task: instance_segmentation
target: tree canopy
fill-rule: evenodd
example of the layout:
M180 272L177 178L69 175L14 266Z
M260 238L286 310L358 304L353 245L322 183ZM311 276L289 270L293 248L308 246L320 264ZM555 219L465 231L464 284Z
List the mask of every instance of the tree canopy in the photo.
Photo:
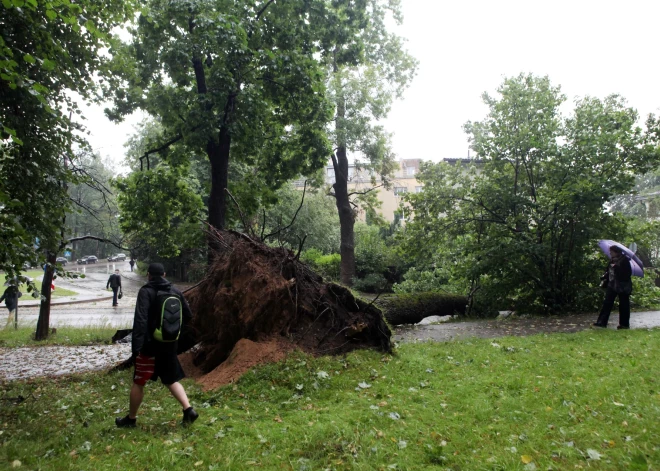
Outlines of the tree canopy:
M0 268L10 273L20 268L25 261L35 261L35 246L55 252L61 243L65 213L71 206L65 183L84 177L77 169L72 149L73 143L85 144L74 116L81 113L72 97L74 93L89 98L94 90L94 74L102 70L105 60L100 51L111 39L110 31L131 15L132 3L118 0L72 2L68 0L52 0L45 2L30 0L4 0L0 22L0 165L0 237L6 242L0 252Z
M449 268L464 280L464 288L488 297L505 307L527 306L547 313L569 306L575 308L592 302L585 281L594 276L599 263L595 241L601 238L616 239L624 233L625 223L621 218L607 211L606 205L617 195L629 192L633 187L636 174L644 174L659 164L658 119L649 115L645 131L637 126L637 114L621 97L613 95L603 99L588 97L576 100L573 113L565 118L558 111L565 98L559 87L553 86L547 77L521 75L504 80L496 97L483 94L490 113L483 121L466 123L465 130L481 160L467 167L443 163L424 166L418 178L425 185L422 193L407 195L416 218L408 225L409 247L419 257ZM440 247L444 257L432 253Z
M180 144L189 154L206 154L211 166L211 184L208 200L208 223L219 228L224 226L227 212L226 193L230 176L230 160L245 164L255 172L252 189L260 182L273 190L300 174L311 174L324 164L331 151L324 129L331 116L325 90L325 76L319 58L359 26L359 12L364 9L363 1L344 0L332 3L336 8L342 7L343 15L323 0L299 0L283 2L243 0L229 2L225 0L165 2L154 0L145 3L132 33L133 42L113 49L116 79L107 85L115 101L115 107L107 112L117 120L139 107L160 120L163 132L153 151L158 150L164 159L168 158L167 149L174 143Z

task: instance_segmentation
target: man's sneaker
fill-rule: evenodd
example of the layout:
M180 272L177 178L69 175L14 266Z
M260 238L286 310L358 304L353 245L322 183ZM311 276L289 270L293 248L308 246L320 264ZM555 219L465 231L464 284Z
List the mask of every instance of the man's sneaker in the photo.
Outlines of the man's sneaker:
M630 329L630 326L626 326L618 325L617 328L617 330L626 330Z
M128 415L122 418L116 418L115 421L117 427L120 428L132 428L136 427L136 419L131 419Z
M194 407L189 407L189 408L183 411L183 424L191 424L197 419L199 415L193 408Z

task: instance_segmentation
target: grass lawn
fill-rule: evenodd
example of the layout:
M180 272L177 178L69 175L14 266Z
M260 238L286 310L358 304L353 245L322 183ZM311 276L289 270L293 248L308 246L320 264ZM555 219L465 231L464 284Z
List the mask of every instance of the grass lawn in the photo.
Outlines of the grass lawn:
M35 332L36 325L28 327L21 327L17 330L12 329L0 329L0 347L11 348L37 346L49 345L80 346L110 344L112 337L118 329L117 327L103 327L105 326L80 328L76 327L57 327L57 332L50 335L45 341L36 341L32 339Z
M43 270L30 270L22 274L33 279L38 290L41 292L42 281L43 277ZM55 281L56 288L51 294L51 298L65 297L70 296L74 296L78 294L77 292L70 290L64 289L58 286L58 277ZM26 291L25 285L22 285L21 290L23 292L23 296L31 296Z
M629 331L602 331L482 340L476 339L434 344L405 344L393 356L365 350L342 357L315 358L296 353L283 363L263 366L245 375L237 384L204 393L190 381L183 382L201 416L191 428L180 427L180 408L161 385L149 384L136 429L115 429L114 417L126 414L131 371L4 384L0 402L0 463L7 468L16 460L22 462L20 469L77 470L242 470L246 469L341 470L437 469L444 470L639 470L660 469L660 329Z

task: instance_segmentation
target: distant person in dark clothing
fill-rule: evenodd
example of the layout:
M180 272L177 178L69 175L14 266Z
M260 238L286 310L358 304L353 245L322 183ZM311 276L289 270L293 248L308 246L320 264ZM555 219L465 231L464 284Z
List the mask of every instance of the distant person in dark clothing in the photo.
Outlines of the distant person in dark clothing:
M607 281L605 299L598 320L593 325L596 327L607 327L608 322L612 307L617 296L619 297L619 324L617 329L629 329L630 309L630 295L632 291L632 280L631 282L632 269L630 261L625 255L620 247L614 245L610 247L611 262L608 267L605 277Z
M111 288L113 292L113 307L116 307L118 304L118 291L121 291L121 277L117 268L114 274L110 275L110 276L106 285L106 289Z
M131 272L133 272L135 263L135 260L131 258L131 260L129 262Z
M192 319L192 314L183 294L166 280L163 264L153 263L148 266L148 283L141 288L137 297L132 336L132 352L135 359L135 369L133 383L130 393L129 415L115 420L117 427L135 427L137 414L144 395L144 386L148 380L156 381L159 377L183 408L183 424L192 424L199 415L191 406L183 386L178 382L186 376L177 358L177 341L167 342L159 341L157 334L162 313L158 312L162 307L164 313L165 306L158 303L159 296L169 296L179 298L182 317L186 320Z
M22 294L17 287L13 286L8 286L0 298L0 302L4 301L6 306L9 311L9 316L5 328L9 328L15 320L16 311L18 303L18 298L22 296Z

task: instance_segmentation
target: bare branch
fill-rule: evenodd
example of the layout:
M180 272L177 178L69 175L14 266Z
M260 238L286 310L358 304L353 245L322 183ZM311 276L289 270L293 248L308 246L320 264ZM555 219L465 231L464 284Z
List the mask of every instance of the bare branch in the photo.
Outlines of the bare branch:
M143 171L143 159L147 158L147 170L150 170L149 155L151 154L160 152L168 148L175 143L183 139L183 134L179 134L159 147L148 151L144 153L144 155L140 157L140 170Z
M88 235L72 238L67 240L63 240L60 245L59 250L64 249L68 243L70 243L85 240L96 240L100 242L108 243L122 250L132 252L135 248L129 248L123 247L117 243L108 239L95 236Z
M298 236L299 241L300 241L297 253L294 258L294 259L298 260L299 258L304 245L304 243L308 235L306 233L305 235L302 239Z
M353 195L365 195L372 191L377 189L383 186L383 184L373 187L363 192L352 192L348 194L349 197Z
M256 16L256 21L258 21L267 8L275 1L273 0L269 0L258 12Z
M229 196L236 206L240 216L245 231L249 234L250 230L251 232L250 226L248 226L245 218L240 206L234 197L228 189L229 188L225 188L225 191Z
M262 239L262 241L274 235L278 235L282 232L285 231L291 227L294 223L296 219L298 214L304 203L304 200L306 192L307 180L305 180L304 185L303 193L302 195L301 202L293 217L291 221L286 227L278 229L278 230L270 234L269 234Z

